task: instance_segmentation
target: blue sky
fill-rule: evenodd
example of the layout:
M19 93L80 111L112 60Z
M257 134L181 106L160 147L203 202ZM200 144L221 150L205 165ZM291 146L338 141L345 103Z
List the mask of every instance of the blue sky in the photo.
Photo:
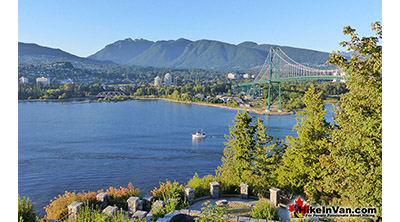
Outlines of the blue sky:
M66 1L56 0L18 0L18 40L61 49L74 54L85 57L90 55L101 49L106 45L125 38L142 38L154 41L186 38L191 40L210 39L236 44L246 41L252 41L262 44L274 44L319 50L329 52L340 49L339 42L347 39L342 33L343 27L349 25L356 29L361 36L373 35L370 24L376 21L382 21L382 1L376 0L337 0L333 1L315 0L229 0L205 0L199 1L177 0L146 0L141 1L131 0L95 0L70 0Z

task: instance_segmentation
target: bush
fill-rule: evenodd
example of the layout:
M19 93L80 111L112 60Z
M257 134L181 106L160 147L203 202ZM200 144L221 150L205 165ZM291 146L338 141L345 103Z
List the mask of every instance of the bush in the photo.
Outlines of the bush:
M156 187L151 191L150 192L154 199L159 200L168 201L168 199L175 199L179 201L179 203L183 203L184 201L184 186L175 181L172 184L170 180L166 180L165 184L164 182L160 183L160 187L158 188Z
M201 178L198 176L197 171L194 176L189 180L186 187L190 187L190 188L194 189L194 198L198 198L203 196L207 196L210 195L210 182L218 181L216 180L218 179L214 176L210 175L210 174Z
M158 220L160 218L162 218L169 213L174 211L182 209L182 207L177 203L179 202L173 199L172 199L169 201L165 201L165 206L162 208L156 209L153 204L152 207L151 211L153 214L153 219L151 219L155 221Z
M267 201L263 201L259 200L256 204L256 205L252 210L252 217L255 218L270 220L280 220L277 209L276 210L275 206Z
M176 210L181 210L179 209L187 208L188 204L187 203L184 199L184 186L175 181L173 183L170 181L166 180L165 184L164 182L160 183L160 187L159 188L155 187L152 191L150 191L151 195L157 200L162 200L165 202L165 206L163 208L159 209L155 209L153 204L152 213L153 211L153 220L156 220L163 217L167 214Z
M32 204L30 199L26 197L23 197L22 200L18 194L18 221L21 222L34 222L39 221L39 219L36 215L34 209L33 204Z
M202 204L202 205L206 206L201 209L202 211L200 215L194 219L197 222L226 222L231 221L228 217L224 216L228 214L227 209L227 208L223 206L221 206L210 204L210 201L207 201Z
M128 206L126 201L131 197L134 196L140 196L140 191L139 189L135 189L132 183L129 183L127 188L122 187L118 188L111 187L105 191L108 195L109 205L115 205L119 207L120 209L124 209L127 210ZM100 193L104 191L101 190L96 193Z
M50 204L44 207L46 214L44 219L48 220L50 219L61 220L66 219L68 212L67 206L76 201L81 202L85 202L88 206L93 208L97 201L95 196L99 193L105 192L102 190L100 190L96 192L71 192L65 191L64 195L59 195L52 200L50 200ZM129 183L127 188L119 187L121 188L115 188L111 187L105 191L108 195L109 204L118 206L121 209L127 209L127 204L126 200L132 196L139 196L139 189L135 189L131 183Z
M66 219L68 215L68 211L67 206L76 201L82 202L87 201L88 204L95 204L96 202L96 198L97 192L79 193L64 191L66 192L62 195L58 195L58 197L55 197L54 200L50 200L50 204L44 207L46 214L44 218L46 220L54 219L55 220L61 220Z
M195 174L188 182L186 186L191 188L195 190L194 193L194 198L197 198L210 195L210 182L218 182L220 185L220 191L218 191L222 194L239 194L239 192L240 184L236 184L229 180L230 179L225 179L219 176L214 176L210 174L200 178L196 172Z
M77 220L74 222L123 222L128 221L125 219L129 217L128 213L123 211L124 210L119 210L112 216L107 216L103 214L102 213L100 209L89 207L88 205L84 205L81 209L77 216ZM139 222L144 221L148 221L144 218L138 218L134 220L129 220L132 221Z

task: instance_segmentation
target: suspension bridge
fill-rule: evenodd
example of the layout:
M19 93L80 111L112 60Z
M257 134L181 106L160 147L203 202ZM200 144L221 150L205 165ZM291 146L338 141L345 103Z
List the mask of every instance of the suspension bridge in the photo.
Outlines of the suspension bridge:
M282 50L278 47L271 47L267 57L261 69L253 82L235 85L234 90L244 92L248 95L254 96L258 92L261 85L268 84L268 101L267 112L269 112L272 104L278 99L278 107L279 111L282 111L281 106L281 82L311 80L345 80L345 73L340 69L327 69L325 70L308 67L297 62L291 58Z

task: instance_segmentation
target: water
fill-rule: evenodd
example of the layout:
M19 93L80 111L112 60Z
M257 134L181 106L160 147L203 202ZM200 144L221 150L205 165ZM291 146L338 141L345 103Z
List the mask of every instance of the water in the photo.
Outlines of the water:
M52 199L65 191L93 191L122 186L126 187L131 182L145 193L159 185L159 181L175 180L181 183L187 182L196 172L201 176L214 173L217 166L221 164L225 140L224 135L229 133L228 126L232 126L237 111L228 109L176 103L164 101L124 101L126 102L80 103L35 102L19 102L19 115L18 187L20 196L29 196L33 201L41 217L45 214L43 208ZM282 116L269 116L250 114L262 119L267 127L267 134L275 137L284 138L288 135L296 136L292 129L296 122L294 115ZM199 141L192 141L191 134L203 128L208 137ZM326 118L331 119L332 113L328 113ZM333 107L329 105L329 110Z

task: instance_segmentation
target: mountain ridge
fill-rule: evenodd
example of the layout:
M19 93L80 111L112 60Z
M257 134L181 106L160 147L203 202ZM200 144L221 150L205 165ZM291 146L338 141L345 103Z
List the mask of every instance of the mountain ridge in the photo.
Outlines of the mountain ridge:
M72 54L64 51L58 48L53 48L45 46L40 45L35 43L30 43L18 42L18 65L30 65L47 64L57 62L70 62L76 67L85 67L97 65L106 65L114 64L116 63L108 60L101 61L99 60L94 60L89 58L81 57Z
M139 39L125 38L106 45L105 47L93 54L85 58L77 56L59 49L42 46L34 43L28 43L18 42L19 65L40 64L64 61L70 61L75 67L87 67L99 65L125 65L148 66L163 68L197 68L213 70L247 70L260 68L263 64L268 54L271 47L279 47L290 57L296 61L305 65L313 67L320 67L327 66L326 62L329 58L330 53L307 49L285 46L281 46L269 44L259 44L248 40L238 44L232 44L214 40L201 39L194 41L188 39L182 38L175 40L164 40L152 41L141 38Z
M290 56L295 60L301 63L313 66L319 66L324 65L329 58L329 53L320 51L286 46L281 46L269 44L260 44L250 41L246 41L238 44L234 44L213 40L202 39L194 41L183 38L175 40L164 40L152 41L141 39L135 39L127 38L107 45L107 46L92 55L87 57L98 60L110 60L122 65L132 65L162 67L177 68L192 68L215 69L251 69L259 67L263 64L268 52L271 47L280 47ZM147 43L143 47L143 41ZM126 47L119 47L122 45ZM131 48L136 50L129 50Z

